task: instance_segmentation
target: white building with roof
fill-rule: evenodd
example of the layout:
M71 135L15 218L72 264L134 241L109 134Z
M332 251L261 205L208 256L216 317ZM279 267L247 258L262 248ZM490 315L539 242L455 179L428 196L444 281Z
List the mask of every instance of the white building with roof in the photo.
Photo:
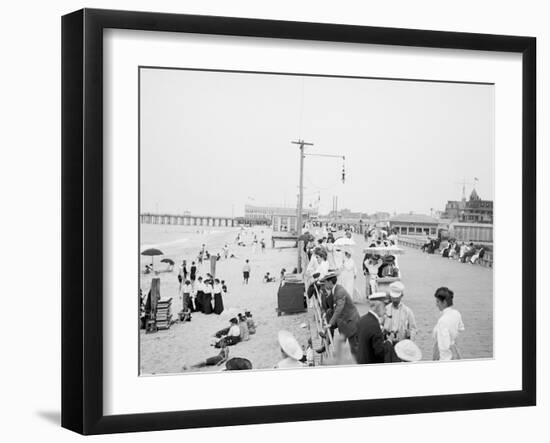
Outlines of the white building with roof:
M390 226L390 230L395 230L398 234L405 235L436 235L439 222L439 220L428 215L410 213L408 214L399 214L390 218L389 222Z

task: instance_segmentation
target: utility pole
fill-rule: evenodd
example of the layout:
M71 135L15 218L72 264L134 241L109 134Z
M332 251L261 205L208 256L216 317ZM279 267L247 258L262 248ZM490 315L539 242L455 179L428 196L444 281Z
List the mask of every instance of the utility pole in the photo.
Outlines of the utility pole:
M297 233L298 239L302 234L302 224L303 202L303 182L304 160L305 156L304 149L305 146L313 146L313 143L308 143L301 139L290 142L293 144L299 145L300 155L300 167L299 188L299 192L297 214ZM302 273L302 267L301 252L302 251L298 250L298 258L297 263L298 273Z

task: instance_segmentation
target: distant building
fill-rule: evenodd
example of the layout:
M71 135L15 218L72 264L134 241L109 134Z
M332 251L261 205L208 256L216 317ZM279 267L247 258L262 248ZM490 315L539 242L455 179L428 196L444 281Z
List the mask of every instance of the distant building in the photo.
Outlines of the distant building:
M391 214L387 212L376 212L369 217L369 219L376 223L376 222L387 221L391 218Z
M398 234L405 235L436 235L439 222L439 220L428 215L411 213L409 214L399 214L390 218L389 222L391 230L396 230Z
M295 208L267 206L245 205L245 219L250 220L268 220L273 227L273 230L279 232L297 232L297 209ZM304 221L316 217L318 213L317 209L311 208L303 208L302 216Z
M486 223L468 223L456 222L449 225L449 235L458 241L480 243L493 243L493 225Z
M347 219L358 220L362 219L365 220L369 217L367 213L357 212L353 212L349 209L343 209L339 211L333 211L329 212L328 217L328 218L333 219Z
M493 200L482 200L477 193L475 189L473 189L468 200L464 198L459 201L448 201L445 208L442 218L467 223L484 223L493 224Z

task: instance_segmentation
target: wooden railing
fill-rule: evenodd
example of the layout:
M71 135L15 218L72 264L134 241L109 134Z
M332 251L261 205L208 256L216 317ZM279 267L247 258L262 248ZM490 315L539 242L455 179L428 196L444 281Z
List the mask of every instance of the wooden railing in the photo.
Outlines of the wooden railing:
M322 307L321 296L316 287L314 293L308 301L309 310L313 313L314 328L310 328L312 343L314 349L324 346L325 350L321 355L325 358L332 358L334 354L334 344L332 335L328 328L328 320ZM302 247L299 247L299 252L302 256L302 274L304 282L307 282L305 274L309 263L307 255L303 250L303 243L299 242ZM320 337L318 332L323 332L324 338ZM315 364L322 363L322 358L321 361Z

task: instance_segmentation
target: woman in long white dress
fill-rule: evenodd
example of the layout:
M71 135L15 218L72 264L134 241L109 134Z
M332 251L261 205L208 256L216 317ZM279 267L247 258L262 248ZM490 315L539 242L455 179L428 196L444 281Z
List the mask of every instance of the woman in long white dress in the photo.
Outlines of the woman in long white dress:
M335 257L335 253L334 238L330 236L327 240L325 248L327 252L327 260L329 265L329 269L333 270L337 269Z
M354 297L355 281L357 274L357 269L354 261L349 251L344 251L344 258L342 264L340 268L340 272L338 278L338 283L345 288L348 293L352 298Z

